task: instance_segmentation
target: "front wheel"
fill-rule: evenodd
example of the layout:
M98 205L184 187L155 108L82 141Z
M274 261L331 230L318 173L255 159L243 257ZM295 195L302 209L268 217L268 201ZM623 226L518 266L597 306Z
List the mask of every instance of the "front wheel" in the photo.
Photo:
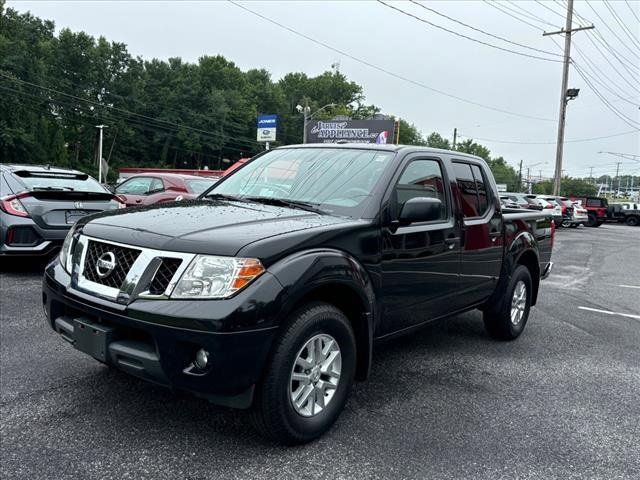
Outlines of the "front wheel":
M563 220L561 223L561 227L565 228L569 228L572 224L571 221L567 220Z
M338 309L326 303L313 302L295 312L291 320L276 342L270 363L257 391L252 413L255 426L264 436L285 444L296 444L308 442L320 436L333 425L343 408L352 387L356 366L356 347L354 333L347 317Z
M532 297L532 280L529 271L525 266L519 265L514 271L502 298L493 305L488 306L484 311L483 316L484 324L487 331L491 337L501 340L514 340L521 334L525 327L529 315Z
M638 226L640 223L640 217L633 215L626 217L625 223L629 226Z
M593 214L589 214L588 217L587 227L595 227L599 226L598 223L597 217Z

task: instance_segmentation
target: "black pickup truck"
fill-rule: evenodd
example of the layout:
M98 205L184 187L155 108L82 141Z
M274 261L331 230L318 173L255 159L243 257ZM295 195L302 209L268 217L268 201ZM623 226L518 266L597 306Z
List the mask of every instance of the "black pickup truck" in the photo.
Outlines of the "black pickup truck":
M278 148L257 156L203 194L198 200L108 212L81 219L67 236L60 257L47 266L43 281L43 304L51 327L74 347L107 364L152 382L191 392L219 404L250 409L260 432L282 443L299 443L315 439L331 426L343 408L355 379L365 379L371 369L373 342L412 331L426 323L477 308L482 310L486 329L492 337L509 341L521 335L538 294L540 280L548 276L555 226L548 213L533 211L503 212L492 174L482 159L456 152L389 145L309 145Z

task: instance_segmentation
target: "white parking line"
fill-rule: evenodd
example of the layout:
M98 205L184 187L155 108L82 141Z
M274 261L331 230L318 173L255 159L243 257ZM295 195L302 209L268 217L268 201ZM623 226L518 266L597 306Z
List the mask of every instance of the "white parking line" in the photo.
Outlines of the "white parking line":
M587 307L579 306L578 308L582 310L590 311L598 313L600 313L608 315L616 315L634 319L639 320L640 320L640 315L636 315L623 313L604 310Z
M616 285L619 287L635 289L640 289L640 286L626 285Z

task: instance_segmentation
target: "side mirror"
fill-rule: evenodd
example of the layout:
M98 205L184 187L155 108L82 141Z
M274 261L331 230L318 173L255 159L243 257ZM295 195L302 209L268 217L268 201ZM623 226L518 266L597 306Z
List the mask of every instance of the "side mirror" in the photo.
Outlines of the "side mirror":
M424 222L436 220L441 217L442 203L440 199L428 197L414 197L405 202L399 216L399 220L401 224L409 224L419 222Z

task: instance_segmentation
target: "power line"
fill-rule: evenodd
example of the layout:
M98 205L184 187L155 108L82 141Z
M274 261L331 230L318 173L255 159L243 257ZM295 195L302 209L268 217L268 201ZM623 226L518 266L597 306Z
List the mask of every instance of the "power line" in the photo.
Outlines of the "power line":
M509 16L514 19L522 23L530 26L538 30L544 31L544 29L538 25L535 25L507 11L503 10L503 6L496 4L491 3L487 0L481 0L489 6L496 9L502 13Z
M603 0L606 8L608 9L612 16L620 26L625 33L636 47L640 45L640 43L636 37L632 33L626 24L622 20L607 0Z
M495 45L490 43L479 40L441 26L431 22L418 16L387 3L381 0L377 0L377 2L404 15L431 26L454 35L486 46L492 48L506 52L530 58L552 62L560 62L560 60L543 57L536 55L531 55Z
M600 93L583 73L580 67L573 62L572 62L576 70L586 83L590 86L593 91L608 109L624 122L631 127L638 129L639 123L635 125L636 121L628 117L619 111Z
M626 0L624 0L629 9L634 17L635 17L638 22L640 22L640 18L638 15L631 6L631 4Z
M177 129L157 123L153 123L137 118L132 118L119 114L115 111L108 110L100 113L113 121L121 120L129 123L131 126L141 128L158 133L165 133L170 132L174 133L178 132L180 127L177 123ZM248 139L239 138L221 133L216 134L213 131L211 135L203 135L222 142L221 149L236 150L242 152L255 148L255 146L251 146L245 143ZM5 86L0 85L2 89L14 92L15 94L36 99L43 103L60 105L72 109L76 108L76 105L56 99L44 98ZM245 146L247 148L241 149L225 145L225 140L230 140L237 144ZM47 105L51 113L55 115L51 110L50 105ZM77 99L84 100L79 97L71 96ZM92 120L91 125L96 123ZM78 117L78 112L74 112ZM157 120L166 123L168 122ZM82 123L87 123L83 120ZM164 130L157 130L159 128Z
M520 47L558 57L562 57L562 55L556 53L522 44L508 39L504 37L487 32L481 29L468 24L451 17L426 6L420 3L415 0L408 0L412 3L424 9L449 20L456 23L478 32L491 37Z
M557 143L554 141L536 142L513 140L515 141L505 140L500 140L477 137L473 137L461 134L459 135L461 137L495 143L530 145L552 145ZM585 138L565 140L565 143L572 143L587 142L623 136L636 133L636 134L640 131L637 129L629 131L603 136Z
M525 9L520 5L513 1L507 0L506 4L498 4L503 8L522 16L528 19L539 23L544 25L556 27L558 26L552 23L551 23L545 19L538 16ZM499 2L494 2L497 4Z
M106 109L109 111L114 111L141 118L160 124L167 124L178 128L192 131L209 136L213 138L223 136L224 134L208 131L164 120L151 117L133 112L117 107L102 104L98 102L80 97L30 82L0 72L0 76L12 81L27 85L80 101ZM236 138L229 136L228 138L240 141L251 142L257 145L258 142L247 139Z
M229 3L253 15L309 41L357 62L364 65L398 79L416 86L465 103L490 110L509 115L530 119L545 121L555 121L555 119L533 116L510 111L477 102L445 92L409 78L395 73L391 71L332 46L324 42L311 37L305 34L257 12L233 0L228 0Z
M628 49L631 53L633 55L640 58L640 55L632 49L627 46L627 45L617 34L609 25L598 13L593 7L589 1L590 0L585 0L585 2L594 13L602 22L618 41Z
M534 0L535 2L536 3L540 5L547 10L558 16L564 20L565 16L564 15L559 13L551 8L547 5L546 5L542 2L538 0Z

